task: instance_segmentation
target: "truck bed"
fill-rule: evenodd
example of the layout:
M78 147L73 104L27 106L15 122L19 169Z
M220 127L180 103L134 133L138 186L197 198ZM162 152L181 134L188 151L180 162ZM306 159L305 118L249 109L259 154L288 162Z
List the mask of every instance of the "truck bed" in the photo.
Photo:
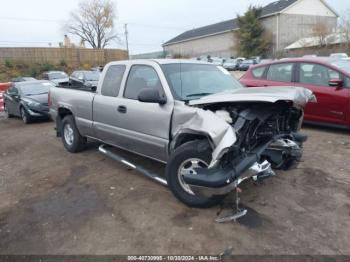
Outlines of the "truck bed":
M92 128L93 118L93 103L95 92L84 89L76 89L69 87L53 87L50 91L50 96L52 105L50 111L51 116L54 120L58 113L55 109L58 108L64 108L72 112L75 117L76 124L83 135L90 136L93 132Z
M89 88L87 87L76 86L68 84L60 84L55 87L61 88L77 90L82 91L94 93L96 93L96 87Z

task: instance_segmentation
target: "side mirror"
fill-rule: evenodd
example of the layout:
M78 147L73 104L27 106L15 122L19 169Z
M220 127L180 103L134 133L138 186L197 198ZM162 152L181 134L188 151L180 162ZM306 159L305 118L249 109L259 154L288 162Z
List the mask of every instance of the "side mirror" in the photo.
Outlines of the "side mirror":
M334 87L339 87L337 88L343 87L343 80L341 79L331 79L329 82L329 86Z
M143 88L138 95L138 99L140 102L151 103L157 103L162 105L166 103L167 101L165 97L160 96L159 92L157 89L153 88Z

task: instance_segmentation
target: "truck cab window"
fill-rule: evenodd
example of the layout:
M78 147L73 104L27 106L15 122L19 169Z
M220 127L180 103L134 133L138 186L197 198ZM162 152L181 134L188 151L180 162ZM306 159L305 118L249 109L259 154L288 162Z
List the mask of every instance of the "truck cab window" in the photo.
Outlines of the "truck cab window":
M124 94L124 97L130 99L136 100L138 99L138 95L141 90L145 88L154 88L159 90L159 92L162 92L162 86L159 78L157 73L152 67L143 65L136 65L131 68L127 82Z
M121 84L126 67L123 65L114 65L109 67L108 71L106 73L102 86L101 94L105 96L116 97L118 96Z

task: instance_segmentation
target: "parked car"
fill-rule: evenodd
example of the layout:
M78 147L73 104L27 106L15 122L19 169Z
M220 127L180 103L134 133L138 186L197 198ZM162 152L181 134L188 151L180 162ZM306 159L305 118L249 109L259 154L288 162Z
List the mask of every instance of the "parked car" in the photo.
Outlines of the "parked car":
M96 90L99 78L100 78L100 72L96 71L75 71L71 74L69 82L70 81L71 86L76 88L92 90Z
M69 78L67 74L65 72L61 71L50 71L43 73L42 79L50 81L57 85L68 84L69 82Z
M239 68L237 68L241 71L247 71L250 67L251 66L257 64L256 60L252 59L248 59L243 61L239 64Z
M207 62L209 61L207 60L211 57L209 56L201 56L197 58L198 61Z
M13 84L10 82L6 82L4 83L0 83L0 91L5 91Z
M95 71L102 72L104 67L103 65L98 65L100 66L93 67L92 66L91 71Z
M33 81L38 80L32 77L18 77L13 79L12 78L12 82L20 82L29 81Z
M3 95L4 91L0 91L0 112L4 111L4 106Z
M257 65L258 64L261 63L262 58L260 57L262 56L254 56L250 58L250 59L255 61Z
M4 83L0 83L0 111L1 113L4 109L3 94L11 85L11 82L8 82Z
M332 53L331 55L330 53L330 58L337 59L344 59L349 58L347 54L345 53Z
M242 62L247 59L243 57L237 57L237 59L236 57L237 61L241 63Z
M272 62L275 60L273 59L261 59L259 63L259 64L263 64Z
M14 116L21 117L24 123L27 124L31 122L35 119L49 119L48 95L50 88L54 86L51 82L44 80L38 80L34 81L19 82L12 85L4 94L4 110L8 118L10 118Z
M317 99L317 103L311 103L306 106L305 113L305 121L308 122L350 127L350 61L341 59L336 60L329 58L317 57L319 58L296 58L286 59L263 65L253 67L240 79L241 83L248 87L267 86L288 86L303 87L312 91L315 95Z
M237 70L239 66L239 61L238 63L237 59L227 59L223 64L223 66L226 70L233 71Z
M315 54L306 54L308 55L304 55L303 58L314 58L318 56Z
M99 151L144 173L170 188L174 195L185 204L195 207L209 207L217 204L243 181L253 176L257 179L273 174L271 164L276 168L289 168L300 160L302 153L301 147L307 137L298 133L303 114L303 106L312 98L312 92L302 88L282 88L278 89L264 88L249 89L242 86L230 73L220 66L191 60L159 60L122 61L109 63L104 70L95 93L65 88L52 88L50 92L50 115L56 123L57 136L61 136L64 147L70 152L75 153L84 149L88 137L108 145L124 149L166 164L166 180L158 176L154 177L136 164L122 158L107 146L101 146Z
M215 57L210 57L208 60L208 62L213 63L213 64L218 66L222 66L224 62L223 58Z

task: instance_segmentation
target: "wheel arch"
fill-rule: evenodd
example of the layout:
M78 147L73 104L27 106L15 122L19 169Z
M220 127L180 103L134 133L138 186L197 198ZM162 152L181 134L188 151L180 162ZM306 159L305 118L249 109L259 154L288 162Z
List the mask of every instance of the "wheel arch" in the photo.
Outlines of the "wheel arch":
M18 110L17 108L19 116L21 117L22 116L21 111L22 107L26 112L28 109L26 106L26 104L21 101L18 105Z
M62 121L66 116L71 115L73 116L73 112L69 109L65 107L61 107L59 108L58 108L56 120L56 135L57 137L61 137L62 134L61 133Z
M212 141L209 136L208 136L205 134L198 132L199 133L191 132L184 132L186 133L181 133L176 136L172 142L170 148L170 153L172 152L179 147L186 143L196 140L204 140L208 142L210 144L211 148L214 148L213 142Z

